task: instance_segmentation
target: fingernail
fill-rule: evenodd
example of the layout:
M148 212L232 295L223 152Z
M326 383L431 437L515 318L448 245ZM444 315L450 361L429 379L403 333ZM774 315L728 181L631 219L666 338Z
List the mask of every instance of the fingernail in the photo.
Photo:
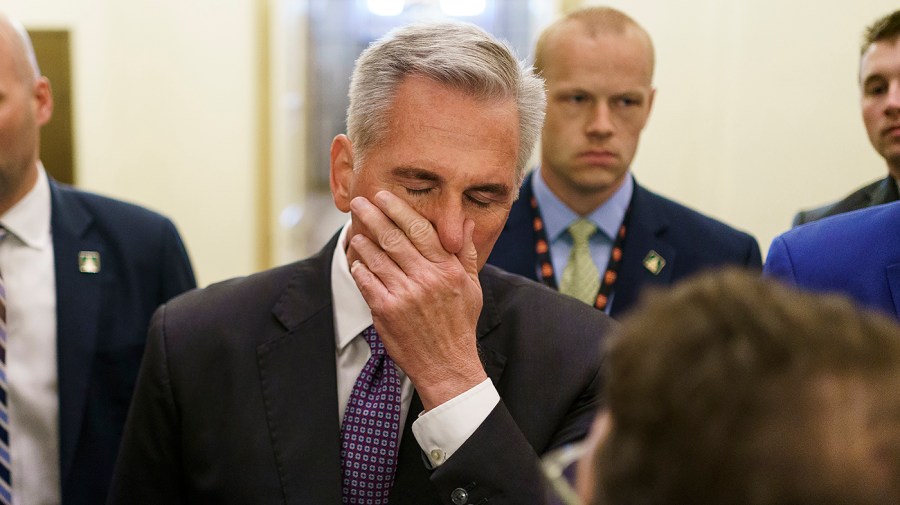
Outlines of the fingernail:
M390 192L385 190L383 190L376 193L375 197L376 203L380 204L384 205L383 204L387 203L387 202L389 198Z

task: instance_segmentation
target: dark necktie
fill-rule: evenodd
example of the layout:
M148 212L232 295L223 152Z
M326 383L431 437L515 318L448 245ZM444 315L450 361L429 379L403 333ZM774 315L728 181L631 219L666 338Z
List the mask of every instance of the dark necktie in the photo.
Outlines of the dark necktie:
M342 503L355 505L382 505L387 504L396 469L400 430L400 380L393 361L386 353L383 344L371 325L362 334L372 350L372 355L363 368L355 383L343 418L341 458L343 475L342 488Z
M6 353L7 341L6 308L5 302L6 292L1 271L0 273L0 504L7 505L11 504L11 464L9 448L8 386L6 372ZM0 243L6 236L6 230L0 226Z

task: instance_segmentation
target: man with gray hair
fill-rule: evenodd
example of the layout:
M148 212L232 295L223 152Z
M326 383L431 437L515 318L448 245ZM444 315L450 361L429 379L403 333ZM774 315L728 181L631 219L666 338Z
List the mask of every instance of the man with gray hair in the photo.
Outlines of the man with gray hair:
M540 503L543 497L537 455L586 435L597 400L600 361L598 344L614 323L603 314L537 284L483 265L506 220L543 118L543 84L505 46L480 29L469 24L443 23L401 27L372 44L357 60L350 87L347 135L337 135L331 146L331 189L336 206L352 219L312 258L240 279L223 282L185 296L160 309L154 318L111 492L111 503L476 504Z

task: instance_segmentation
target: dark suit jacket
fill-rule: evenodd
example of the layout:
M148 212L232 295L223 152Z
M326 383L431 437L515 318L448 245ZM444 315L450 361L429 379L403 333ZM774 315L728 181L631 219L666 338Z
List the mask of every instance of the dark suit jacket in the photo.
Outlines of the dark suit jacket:
M766 274L786 280L800 287L815 291L838 292L851 296L859 303L896 317L900 316L900 201L842 214L793 229L775 238L769 250L764 270Z
M896 201L900 199L896 182L889 176L884 179L875 181L855 191L840 201L814 209L798 212L793 219L792 226L796 226L818 220L827 217L868 207Z
M185 249L173 224L167 219L143 208L65 187L51 180L51 222L55 264L57 308L58 378L62 503L66 505L103 503L106 497L128 408L144 348L149 321L154 310L171 297L195 286L194 276ZM78 259L80 251L95 251L101 256L99 273L80 273Z
M330 267L336 236L322 251L310 259L188 293L168 303L155 314L118 462L109 504L275 504L332 505L341 503L340 428L337 401L335 353ZM542 503L541 480L536 467L536 454L585 436L598 403L600 343L614 322L597 311L542 286L487 266L480 274L484 303L476 333L484 367L503 399L465 444L434 472L427 469L410 427L423 407L414 397L401 444L398 468L390 500L391 504L450 504L452 490L468 487L469 503L513 504Z
M753 237L645 189L635 181L631 204L631 214L610 315L618 317L634 305L645 286L670 284L703 269L729 264L758 268L762 266L761 254L757 242ZM531 173L525 180L503 231L493 249L487 262L513 273L537 280L536 265L535 236L530 201L533 195ZM645 267L643 261L650 251L654 251L665 260L666 264L656 276Z

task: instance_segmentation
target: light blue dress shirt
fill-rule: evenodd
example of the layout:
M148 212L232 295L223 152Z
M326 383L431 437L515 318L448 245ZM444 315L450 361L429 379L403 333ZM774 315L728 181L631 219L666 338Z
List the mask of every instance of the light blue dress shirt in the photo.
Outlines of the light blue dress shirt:
M535 197L537 201L549 242L551 259L557 283L560 281L573 245L571 236L567 233L567 229L574 221L583 217L594 223L600 231L591 237L589 246L592 258L601 276L606 270L615 237L623 221L632 197L634 185L632 175L628 174L621 187L604 203L587 216L580 216L563 203L544 182L538 166L531 180ZM612 304L611 299L607 307L607 313ZM535 265L539 277L540 278L539 266Z

